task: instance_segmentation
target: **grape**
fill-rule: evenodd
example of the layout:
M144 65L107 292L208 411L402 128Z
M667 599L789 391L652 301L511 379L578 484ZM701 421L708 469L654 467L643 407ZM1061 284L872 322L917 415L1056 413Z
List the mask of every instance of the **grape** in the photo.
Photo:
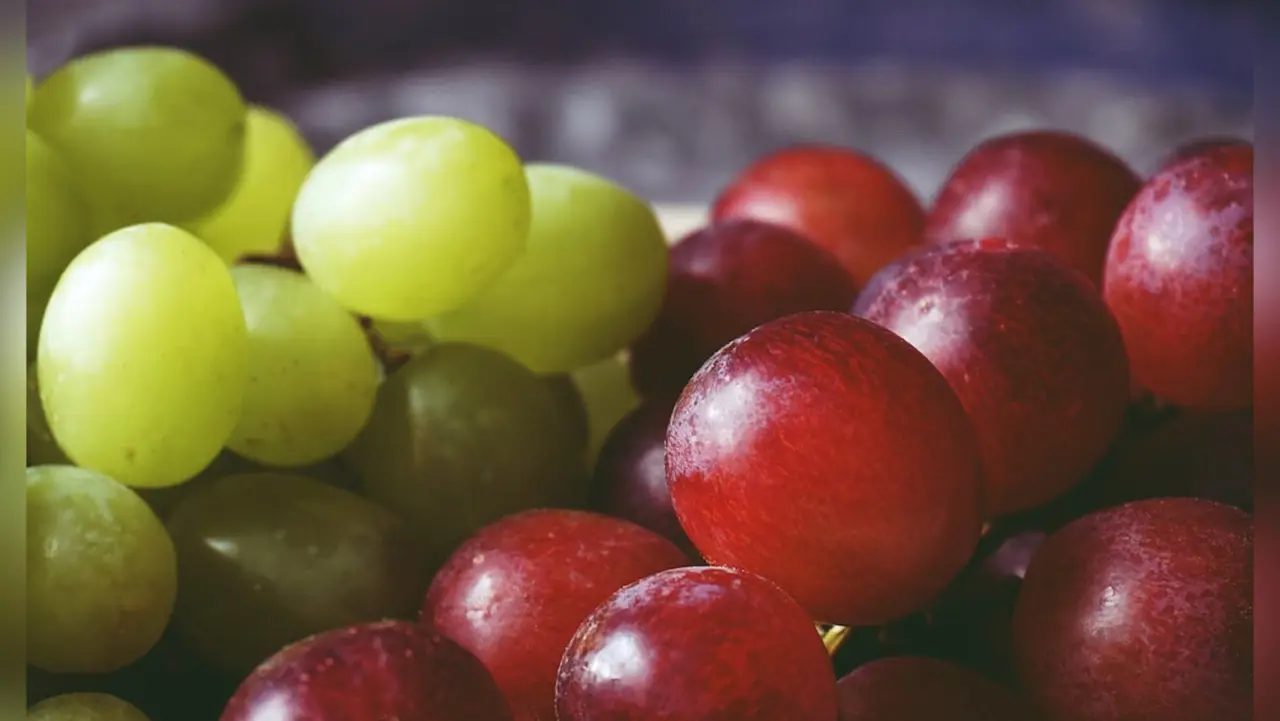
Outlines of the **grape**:
M300 466L314 463L339 453L355 438L372 412L378 381L377 362L358 321L302 274L264 265L242 265L231 270L248 327L248 381L240 420L226 445L245 458L276 466Z
M175 222L193 219L227 199L240 172L244 150L246 106L235 84L210 62L181 49L162 47L127 47L98 52L74 59L49 76L35 90L28 118L29 126L65 155L91 193L109 197L123 208L149 221Z
M25 92L25 97L26 111L29 112L34 90L34 81L30 73L26 73Z
M859 286L886 264L918 242L925 213L918 198L891 169L869 155L841 147L818 145L799 145L773 152L754 161L714 201L711 215L716 223L736 218L750 218L788 227L834 254Z
M239 180L228 198L210 214L185 224L186 228L206 242L229 263L248 255L265 255L279 252L284 241L294 201L307 174L315 163L313 151L290 120L271 109L259 106L250 106L246 118L245 155Z
M173 543L156 515L136 493L101 473L69 466L40 466L27 469L27 600L28 662L39 668L57 673L102 673L118 669L142 657L159 640L173 609L176 586L176 563Z
M605 513L634 522L671 540L691 555L696 555L674 512L665 474L665 442L674 402L657 400L645 402L616 425L605 444L597 461L593 479L594 507Z
M422 609L422 622L459 643L484 663L503 690L518 720L533 721L555 718L554 687L558 663L573 633L594 609L622 587L662 570L688 565L689 558L669 541L634 524L587 512L564 510L536 510L510 516L481 530L460 547L433 580Z
M53 292L40 335L37 361L41 396L53 436L75 464L95 469L133 487L171 486L193 477L215 457L232 433L240 414L246 379L247 361L245 321L228 268L211 250L192 235L168 225L153 223L124 228L94 243L72 261Z
M1031 712L1013 693L969 669L939 660L916 657L896 657L870 662L838 681L841 721L1026 721L1034 717Z
M847 310L856 296L855 282L836 257L804 237L781 226L750 220L727 220L708 227L681 239L672 250L667 293L660 316L631 349L630 368L635 386L644 397L677 396L700 366L722 346L764 322L806 310Z
M504 351L538 373L566 372L608 358L633 342L655 318L661 306L666 279L668 253L665 236L651 207L630 192L597 175L566 166L532 164L525 170L532 199L532 218L527 249L498 280L461 308L428 320L428 329L442 340L471 342Z
M1238 144L1206 149L1158 172L1147 182L1114 228L1106 266L1104 296L1121 327L1137 384L1170 404L1210 410L1245 408L1253 405L1254 315L1254 153L1251 144Z
M511 721L512 716L494 680L477 659L449 639L404 622L384 621L324 632L281 650L244 681L224 711L220 721Z
M371 498L405 514L429 544L431 557L440 563L467 537L484 526L514 512L540 507L585 506L586 482L579 434L573 412L541 377L495 351L462 344L441 344L430 348L392 374L380 388L372 418L345 456Z
M693 378L675 406L665 441L667 479L676 514L690 539L709 562L752 571L775 582L808 609L817 622L876 626L925 607L963 568L977 545L982 525L980 455L972 423L943 375L915 348L883 327L847 314L815 310L766 323L721 349Z
M610 433L620 420L637 407L641 401L632 384L627 365L622 359L614 357L576 370L571 375L586 410L588 422L588 462L592 467Z
M311 479L281 474L258 473L224 477L195 490L176 504L168 520L177 549L180 587L174 618L175 631L202 657L227 671L246 672L286 644L325 630L354 623L412 614L426 586L422 557L402 518L362 498Z
M38 377L34 363L29 366L27 375L26 432L26 466L51 465L71 465L69 460L58 445L49 429L39 394Z
M574 380L574 376L565 372L543 376L544 381L562 403L571 413L574 420L575 434L584 453L587 451L590 440L590 421L584 398Z
M660 572L619 591L593 612L579 628L562 657L555 693L559 720L663 721L837 721L836 683L829 658L806 612L776 586L754 575L723 568L685 568Z
M923 238L932 245L994 236L1045 249L1082 273L1099 287L1111 232L1125 208L1139 189L1140 179L1124 162L1093 142L1073 134L1055 131L1031 131L998 136L979 144L958 163L937 194L924 223Z
M133 705L111 695L98 693L70 693L47 699L31 707L27 714L27 721L150 721L147 717Z
M520 159L506 143L486 129L459 119L440 117L413 117L378 124L347 138L318 162L299 192L292 214L292 241L300 264L317 284L353 312L389 321L418 321L460 307L497 279L525 249L530 223L529 189Z
M1013 647L1022 686L1051 721L1200 721L1210 719L1245 721L1252 718L1253 668L1253 521L1246 513L1231 507L1197 499L1161 499L1136 502L1085 516L1053 534L1030 561L1013 617Z
M935 246L892 264L876 276L860 296L852 312L885 327L911 342L945 375L968 412L978 434L985 466L984 493L987 516L1001 516L1039 506L1066 492L1100 461L1121 430L1131 390L1129 369L1119 328L1097 291L1085 277L1048 252L1037 248L1013 246L997 238Z
M40 326L46 304L60 275L74 257L93 240L92 229L88 221L88 209L69 169L53 150L29 129L26 134L27 313L27 353L29 359L34 358Z

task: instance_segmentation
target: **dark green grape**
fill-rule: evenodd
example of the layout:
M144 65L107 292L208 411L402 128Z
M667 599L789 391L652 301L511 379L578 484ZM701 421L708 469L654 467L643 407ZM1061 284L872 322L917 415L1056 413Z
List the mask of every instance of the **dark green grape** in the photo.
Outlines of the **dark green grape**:
M443 344L431 347L392 374L380 388L372 418L347 453L347 460L360 478L368 496L406 514L425 541L432 561L442 562L459 543L481 527L512 513L539 507L578 507L586 504L586 471L582 451L581 420L550 384L515 361L495 351L462 344Z
M201 486L179 501L169 517L169 528L178 551L179 591L174 617L175 631L194 651L218 667L237 672L248 671L287 644L322 631L361 622L411 615L427 585L421 555L402 518L363 498L312 479L292 475L257 473L228 476Z

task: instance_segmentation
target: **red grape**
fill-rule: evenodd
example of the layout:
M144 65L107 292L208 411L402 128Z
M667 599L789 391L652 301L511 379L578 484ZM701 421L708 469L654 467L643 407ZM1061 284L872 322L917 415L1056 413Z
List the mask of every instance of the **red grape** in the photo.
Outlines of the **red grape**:
M1119 327L1094 287L1080 274L1046 251L987 240L955 242L912 255L884 269L859 298L853 312L890 329L913 344L946 376L974 422L984 458L986 511L994 517L1042 505L1071 488L1102 458L1121 429L1130 398L1130 375Z
M1052 721L1245 721L1251 718L1253 632L1253 520L1240 509L1197 499L1158 499L1132 503L1079 518L1051 536L1033 558L1021 590L1013 621L1014 652L1023 686Z
M720 350L694 377L676 405L667 433L667 477L677 517L695 545L708 561L758 573L780 585L821 622L874 626L925 606L963 568L979 538L982 513L978 448L971 422L944 377L917 350L891 332L868 321L843 313L809 312L764 324Z
M805 611L776 586L756 576L728 569L703 567L670 570L653 575L616 593L585 620L566 650L559 668L556 696L559 721L656 721L837 721L835 677L825 649Z
M1107 259L1104 294L1122 329L1136 381L1163 400L1178 406L1223 409L1251 406L1253 389L1253 151L1250 145L1229 145L1200 152L1162 170L1148 181L1117 225Z
M434 579L422 609L422 621L457 642L484 663L504 692L518 721L553 721L556 669L566 646L581 622L601 603L620 588L662 570L687 565L690 559L669 541L629 522L591 513L567 510L536 510L510 516L479 531L456 552Z
M388 621L350 627L321 634L287 647L259 667L240 687L221 716L221 721L343 721L385 719L421 721L511 721L512 716L494 680L479 661L450 640L406 622Z
M1169 166L1176 164L1189 157L1198 155L1206 151L1224 147L1230 147L1243 146L1252 149L1252 144L1245 140L1229 136L1211 136L1191 140L1175 148L1164 160L1160 165L1161 170Z
M676 396L702 364L720 347L764 322L807 310L846 310L856 295L855 283L833 255L787 228L753 220L730 220L703 229L684 238L672 249L667 290L662 311L648 331L632 346L630 364L633 383L642 396Z
M873 661L855 670L840 680L838 686L841 721L1029 721L1030 713L1023 702L1009 690L964 667L929 658L904 656Z
M997 136L978 145L958 163L939 191L925 221L924 238L933 244L994 236L1007 238L1014 242L1044 248L1086 275L1096 285L1100 283L1107 247L1116 222L1141 185L1140 178L1116 156L1087 139L1065 132L1033 131Z
M603 447L595 469L594 483L595 507L604 513L628 520L668 538L692 556L697 554L675 515L666 479L665 464L665 439L674 401L649 399L616 425Z
M712 217L716 221L747 217L789 227L833 253L860 286L877 271L919 240L925 213L918 198L891 169L872 157L850 149L818 145L802 145L781 150L760 158L733 180L713 204Z

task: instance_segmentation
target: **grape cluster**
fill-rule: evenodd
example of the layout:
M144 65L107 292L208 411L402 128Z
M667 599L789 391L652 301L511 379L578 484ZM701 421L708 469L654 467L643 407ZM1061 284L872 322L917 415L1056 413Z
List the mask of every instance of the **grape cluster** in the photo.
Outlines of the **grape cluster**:
M44 721L972 721L1244 721L1252 716L1252 145L1223 139L1174 150L1164 168L1143 180L1099 144L1065 132L1020 132L985 141L961 161L929 208L881 161L845 147L798 145L761 158L725 187L705 225L670 249L651 204L610 180L568 165L525 163L501 136L468 121L442 116L398 118L361 130L318 159L284 115L246 102L220 69L181 49L120 48L79 57L28 89L28 610L29 718Z

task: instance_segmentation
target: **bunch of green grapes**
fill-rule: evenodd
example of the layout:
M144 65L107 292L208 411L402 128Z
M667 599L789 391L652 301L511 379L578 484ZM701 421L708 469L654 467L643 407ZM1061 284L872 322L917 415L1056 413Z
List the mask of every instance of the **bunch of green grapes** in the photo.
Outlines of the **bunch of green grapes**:
M638 402L618 353L645 329L662 303L667 247L649 204L605 178L567 166L527 165L504 139L470 121L440 116L392 119L357 132L319 158L288 116L264 106L247 106L234 82L209 62L181 49L149 47L108 50L77 58L28 88L28 562L30 665L57 676L128 673L161 639L219 672L242 676L285 644L341 625L416 614L433 571L473 532L512 513L544 507L583 507L591 496L589 465L611 427ZM68 693L33 706L30 718L133 721L158 712L127 694Z

